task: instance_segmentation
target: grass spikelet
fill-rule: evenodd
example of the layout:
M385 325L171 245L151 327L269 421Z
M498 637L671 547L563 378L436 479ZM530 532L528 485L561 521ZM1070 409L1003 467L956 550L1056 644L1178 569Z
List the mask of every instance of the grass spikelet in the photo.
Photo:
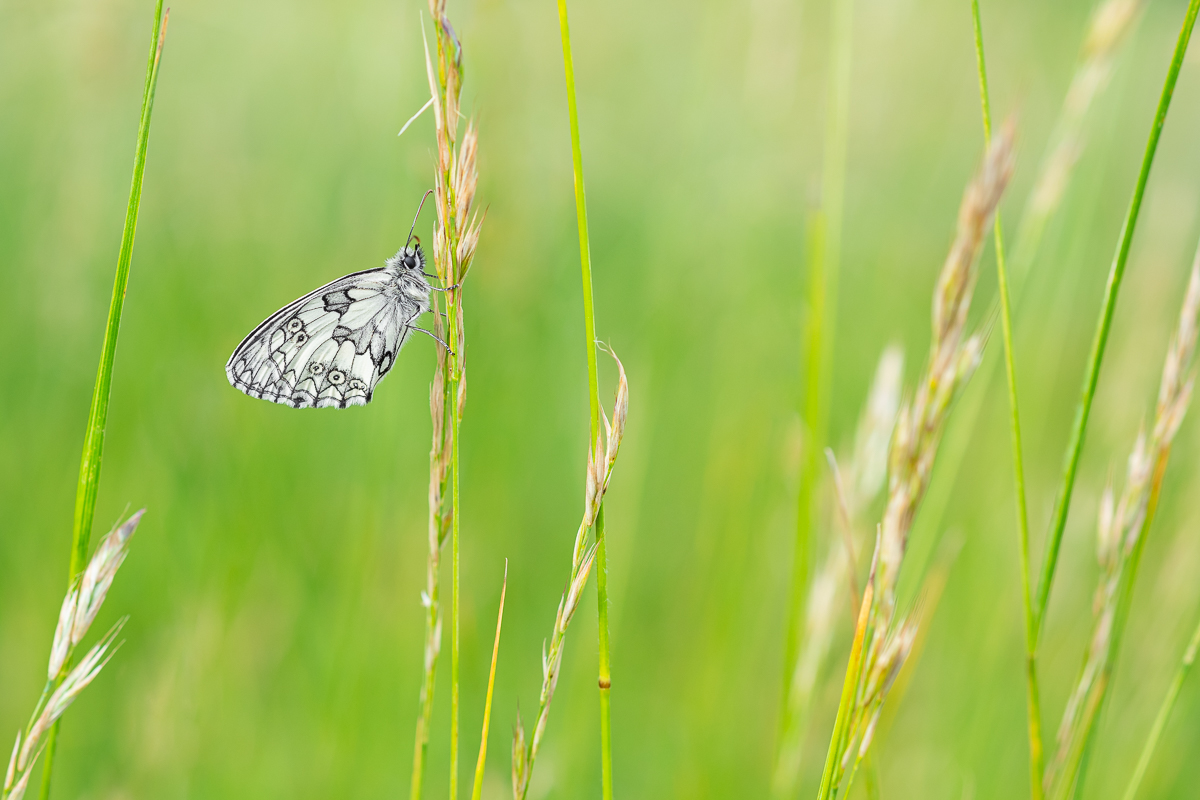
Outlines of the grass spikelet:
M1163 368L1153 426L1148 434L1140 431L1128 461L1126 481L1118 501L1111 486L1103 493L1098 521L1097 556L1101 572L1096 594L1093 630L1082 671L1064 711L1057 737L1057 749L1046 775L1047 794L1053 798L1068 798L1076 787L1087 748L1106 697L1132 593L1141 552L1153 518L1172 443L1192 396L1193 378L1190 373L1196 347L1198 314L1200 310L1200 253L1198 249L1180 314L1179 325L1171 340Z
M818 800L831 800L848 790L857 769L868 750L884 701L912 648L920 613L896 618L896 586L914 515L927 489L939 441L954 397L978 364L982 346L980 334L966 335L966 322L976 276L975 264L982 241L1011 175L1014 161L1012 125L1006 125L987 150L980 170L966 189L960 209L956 236L933 293L931 350L913 398L900 408L890 447L887 505L877 533L870 578L859 611L855 640L844 681L841 701L822 776Z
M548 719L549 712L559 676L567 629L578 607L598 550L598 543L588 541L588 531L599 513L617 460L628 411L629 389L623 365L613 352L619 376L611 423L604 417L605 439L596 438L588 453L583 516L574 541L570 576L564 593L557 608L554 626L549 641L543 645L542 664L543 681L532 736L526 745L524 729L518 714L513 743L513 787L515 800L524 800Z
M452 600L450 763L450 797L456 797L458 788L460 595L459 590L459 428L465 405L466 387L464 313L461 287L474 256L483 219L473 208L478 180L477 159L478 135L474 121L468 121L466 132L460 140L459 100L463 77L463 50L440 0L430 0L430 13L435 27L436 63L422 30L427 73L435 122L436 162L433 194L436 214L432 245L434 267L442 286L442 300L433 302L435 333L449 343L452 349L438 345L437 364L431 390L433 441L430 460L429 515L429 549L426 587L422 599L427 609L423 677L415 739L410 796L415 799L421 796L434 690L434 681L441 640L440 579L440 549L448 534L451 540ZM446 490L450 490L450 508L446 508Z
M853 571L857 553L853 528L864 508L881 491L886 475L887 452L899 404L903 372L903 352L893 345L886 349L880 359L856 432L853 456L844 480L837 480L839 502L846 541L829 536L826 558L810 584L800 650L786 695L789 702L772 779L772 794L777 797L790 797L794 794L802 757L801 746L812 700L832 645L841 597L849 590L852 596L851 617L856 613L859 601Z
M73 668L69 665L77 647L85 637L101 608L117 572L127 556L131 539L144 513L144 508L113 528L96 549L81 578L72 585L64 599L52 641L47 682L24 731L18 733L0 794L0 800L20 800L25 794L36 762L43 752L49 753L49 745L58 721L86 687L94 681L120 645L113 645L127 619L122 618L95 644ZM47 792L48 784L44 775L42 793Z

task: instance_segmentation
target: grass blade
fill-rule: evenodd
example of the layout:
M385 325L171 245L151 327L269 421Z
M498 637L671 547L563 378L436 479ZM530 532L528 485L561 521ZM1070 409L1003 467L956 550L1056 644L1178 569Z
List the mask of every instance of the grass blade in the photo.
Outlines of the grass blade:
M152 113L169 12L163 13L163 0L157 0L135 151L135 157L130 192L104 340L86 430L77 489L68 580L68 586L73 582L87 560L103 455L103 448L117 341L130 270L146 160ZM40 799L48 798L58 731L57 722L51 730L47 745Z
M1035 645L1040 636L1057 563L1087 425L1118 296L1150 171L1200 5L1200 0L1190 0L1163 87L1144 153L1137 180L1110 270L1081 393L1064 462L1062 483L1057 499L1035 605L1036 634Z

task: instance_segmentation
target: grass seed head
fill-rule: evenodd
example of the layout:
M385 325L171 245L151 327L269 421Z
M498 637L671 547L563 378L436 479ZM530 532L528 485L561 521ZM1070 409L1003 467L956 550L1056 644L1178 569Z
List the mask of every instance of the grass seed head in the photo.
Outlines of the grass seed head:
M71 646L77 645L83 638L101 608L117 571L128 554L130 541L146 509L141 509L131 516L125 523L118 526L103 539L92 558L80 582L77 603L70 638Z

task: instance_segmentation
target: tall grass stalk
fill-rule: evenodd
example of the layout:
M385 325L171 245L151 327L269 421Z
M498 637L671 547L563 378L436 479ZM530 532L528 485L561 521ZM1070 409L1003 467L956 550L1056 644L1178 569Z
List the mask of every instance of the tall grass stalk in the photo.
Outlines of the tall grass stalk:
M558 0L558 8L569 116L574 184L581 263L585 344L588 368L590 419L590 442L599 441L600 409L589 235L577 104L566 0ZM607 541L605 535L604 509L602 503L598 508L595 524L598 618L598 684L600 695L600 715L602 794L603 800L612 800L612 778L610 701L611 683L607 575Z
M912 649L921 612L899 617L897 612L896 587L913 520L928 487L940 438L955 397L977 366L982 349L982 336L966 334L966 324L976 277L975 263L984 238L1013 168L1013 130L1008 125L987 149L981 168L966 190L959 212L957 233L933 294L931 350L912 397L900 410L890 446L887 503L877 534L870 577L858 615L855 640L843 683L842 697L817 800L831 800L848 791L872 741L886 697Z
M786 628L779 730L776 759L778 764L784 757L785 740L800 722L792 716L791 682L799 656L808 595L815 520L815 489L822 471L821 454L825 446L830 388L830 359L836 327L837 293L842 237L850 86L851 80L854 0L832 0L827 107L820 204L809 224L809 313L807 323L803 397L800 410L804 430L797 500L797 515L791 581L791 591Z
M1017 387L1013 351L1012 323L1001 216L998 210L994 220L994 231L998 288L1009 404L1015 490L1017 507L1018 538L1023 609L1025 624L1027 706L1031 799L1041 799L1042 753L1041 716L1036 663L1036 622L1033 614L1030 580L1029 534ZM991 144L991 112L979 1L972 0L972 9L985 143Z
M450 350L439 349L439 369L434 382L435 396L431 399L435 425L435 452L441 447L440 457L444 458L444 443L437 440L438 411L436 393L440 377L442 392L442 425L448 410L450 461L448 471L451 494L450 521L452 588L450 764L449 792L452 799L457 797L459 736L460 548L459 432L466 394L464 315L461 291L476 249L483 218L473 207L477 180L477 128L472 120L459 138L463 50L446 15L446 0L430 0L430 11L436 33L436 71L425 39L426 66L434 112L437 150L434 191L437 219L433 233L433 253L436 272L443 287ZM432 674L438 649L429 649L429 642L440 638L440 617L433 611L427 617L426 679L423 684L412 784L412 797L420 797L433 684ZM434 609L439 541L434 538L445 535L431 523L431 580L425 596ZM436 489L444 494L446 469L442 463L431 464L431 507ZM444 509L444 496L438 494L439 507ZM434 513L435 521L444 525L444 518Z
M133 174L101 355L88 418L78 481L69 566L68 585L73 584L87 560L103 456L103 447L117 342L130 269L140 203L153 107L169 12L163 13L163 0L156 0L144 88L136 142ZM49 795L58 731L57 721L49 732L40 798L45 800ZM64 663L63 670L69 669L69 663Z
M1149 435L1140 432L1128 462L1126 483L1118 503L1111 486L1104 493L1098 520L1098 558L1101 574L1095 602L1096 613L1090 644L1079 679L1067 704L1059 730L1057 751L1046 778L1053 799L1072 797L1083 784L1088 754L1109 690L1131 603L1140 558L1155 514L1172 443L1190 402L1194 378L1190 375L1200 320L1200 251L1198 247L1176 328L1165 359L1154 419Z
M1049 536L1034 609L1039 639L1053 582L1083 443L1118 296L1149 175L1180 71L1200 6L1200 0L1190 0L1163 87L1146 146L1138 176L1110 270L1064 463L1062 482L1059 490Z
M1183 683L1195 661L1200 645L1200 624L1198 624L1179 664L1155 719L1125 793L1124 800L1135 800L1136 796L1178 696Z

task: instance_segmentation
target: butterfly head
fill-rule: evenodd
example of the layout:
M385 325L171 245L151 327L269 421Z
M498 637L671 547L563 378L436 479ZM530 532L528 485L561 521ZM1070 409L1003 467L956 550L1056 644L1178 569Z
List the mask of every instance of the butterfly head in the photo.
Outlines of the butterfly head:
M395 269L416 272L422 272L425 264L425 256L418 240L413 243L400 249L393 258L388 260L390 266Z

